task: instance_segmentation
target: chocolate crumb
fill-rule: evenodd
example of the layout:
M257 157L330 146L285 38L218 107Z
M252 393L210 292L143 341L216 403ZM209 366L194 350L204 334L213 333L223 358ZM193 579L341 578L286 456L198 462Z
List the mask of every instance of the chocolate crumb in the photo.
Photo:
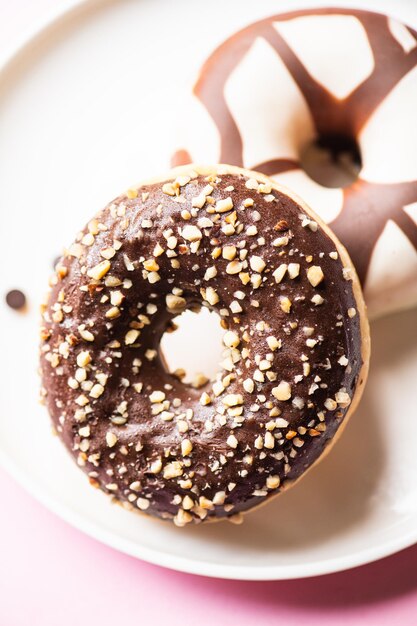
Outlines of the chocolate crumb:
M11 308L15 310L19 310L23 309L26 303L26 298L25 294L21 291L17 289L13 289L6 294L5 298L7 305Z

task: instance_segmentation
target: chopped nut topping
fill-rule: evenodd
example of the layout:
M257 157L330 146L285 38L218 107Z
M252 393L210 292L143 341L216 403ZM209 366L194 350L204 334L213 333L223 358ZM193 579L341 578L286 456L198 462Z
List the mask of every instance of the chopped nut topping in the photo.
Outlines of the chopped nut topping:
M165 299L167 307L168 310L174 312L179 312L185 309L186 305L186 300L182 297L170 294L168 294Z
M166 479L170 479L178 477L182 475L183 474L183 470L180 462L176 461L173 462L166 465L163 471L163 477Z
M207 268L207 269L204 275L204 280L209 280L213 278L217 275L217 270L215 266L214 266Z
M254 383L252 379L249 378L243 381L243 386L246 392L251 393L254 391Z
M200 291L203 298L205 300L210 304L213 305L217 304L219 302L219 298L217 294L216 290L211 287L207 287L207 289L201 290Z
M81 367L87 367L88 364L91 363L91 355L89 351L85 350L80 352L77 356L76 361L78 366Z
M285 247L289 242L289 238L286 236L281 236L283 237L276 238L272 243L273 246L276 247Z
M241 394L228 394L222 400L225 405L231 407L243 404L243 398Z
M215 210L217 213L221 213L226 212L232 209L233 207L233 202L231 197L227 197L227 198L220 200L217 201L215 205Z
M264 270L266 265L264 261L261 257L255 255L250 258L250 265L251 269L255 271L260 273Z
M179 509L176 516L173 519L175 525L179 527L183 527L184 526L192 521L192 517L189 512L182 510L184 509Z
M192 452L193 448L193 446L190 440L188 439L184 439L181 443L181 451L183 456L187 456L188 455Z
M193 242L198 241L202 239L202 234L199 228L195 226L191 225L186 225L182 230L182 237L188 241Z
M104 387L100 384L98 383L94 385L93 386L90 392L90 396L94 398L98 398L102 395L104 391Z
M116 253L116 250L114 249L115 248L110 247L100 250L100 254L103 258L108 260L114 257Z
M93 333L85 329L80 328L78 329L80 335L85 341L92 342L95 340Z
M315 287L323 281L324 275L322 270L320 266L312 266L308 268L307 273L307 277L310 283L313 287Z
M110 431L109 430L106 434L106 442L109 448L110 447L111 448L115 446L118 440L117 436L112 432Z
M211 403L211 399L209 395L205 392L203 392L200 398L200 404L202 404L204 406L208 405Z
M222 257L226 259L231 261L235 258L236 254L236 247L232 245L228 245L230 246L224 246L222 252Z
M272 389L272 393L274 397L278 400L283 401L285 401L291 398L291 387L289 383L285 381L281 381L278 386L277 386Z
M272 351L274 351L281 347L281 341L279 340L274 336L270 336L266 338L266 339L268 346Z
M157 459L151 463L150 470L151 473L156 474L160 473L162 469L162 463L161 459Z
M232 331L227 331L223 337L223 341L226 346L231 348L235 348L239 345L240 341L240 340L237 334Z
M148 509L150 504L149 501L149 500L139 497L136 502L138 508L143 511Z
M300 264L298 263L290 263L288 266L288 274L290 278L290 279L294 279L299 276L300 272Z
M287 271L288 266L284 263L277 267L273 273L274 279L275 277L275 281L278 285L281 282L285 275Z
M264 447L268 449L274 449L275 445L275 440L273 436L270 431L267 431L264 438Z
M149 397L151 403L160 403L164 401L166 396L166 394L162 391L160 391L156 390L151 393Z
M289 298L285 296L281 296L280 299L280 306L281 310L285 313L290 313L291 308L292 304L290 299Z
M108 271L109 271L111 266L110 261L106 260L99 262L96 266L87 271L87 275L92 278L96 280L99 280L105 276Z
M279 487L280 485L280 480L279 476L275 475L270 475L272 476L268 476L266 481L266 485L268 489L275 489Z
M238 445L238 441L234 435L232 434L228 437L227 441L227 445L232 448L236 449Z
M140 334L140 330L131 329L126 333L125 338L125 344L127 345L131 345L135 343L138 338Z

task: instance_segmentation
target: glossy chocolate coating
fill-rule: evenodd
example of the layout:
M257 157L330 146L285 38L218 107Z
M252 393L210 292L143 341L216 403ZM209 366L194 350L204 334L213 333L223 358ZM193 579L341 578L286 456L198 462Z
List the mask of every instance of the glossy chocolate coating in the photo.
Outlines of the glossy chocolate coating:
M155 516L173 519L178 525L210 518L228 517L256 506L303 473L319 457L343 421L356 390L363 383L361 322L354 290L355 276L345 267L332 239L291 196L247 177L246 172L218 167L212 175L182 172L173 183L150 183L117 198L93 219L59 263L43 318L41 362L45 400L60 438L95 484L119 499ZM165 370L157 347L169 322L182 309L204 305L218 312L227 330L225 362L214 389L211 382L199 390L186 385ZM290 398L281 399L290 390Z

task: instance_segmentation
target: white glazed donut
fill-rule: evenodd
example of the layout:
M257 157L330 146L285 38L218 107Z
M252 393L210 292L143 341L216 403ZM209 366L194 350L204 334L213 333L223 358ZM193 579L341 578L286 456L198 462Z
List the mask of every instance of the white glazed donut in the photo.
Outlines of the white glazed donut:
M179 149L173 157L173 165L195 162L223 162L251 168L272 176L298 193L332 228L349 251L363 285L370 315L374 317L417 304L417 32L384 15L365 11L335 8L306 10L277 15L254 23L233 35L214 51L201 69L181 131ZM359 178L347 187L327 188L313 181L300 166L300 151L316 137L329 147L333 142L337 150L358 146L362 163Z

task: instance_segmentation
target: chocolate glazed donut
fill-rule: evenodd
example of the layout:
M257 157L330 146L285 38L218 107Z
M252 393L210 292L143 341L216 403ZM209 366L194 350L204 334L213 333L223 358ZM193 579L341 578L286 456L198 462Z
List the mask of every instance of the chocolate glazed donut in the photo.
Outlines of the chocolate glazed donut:
M59 436L92 483L129 507L163 519L173 520L177 525L223 518L239 518L239 514L271 499L305 473L335 441L361 396L368 369L369 333L359 282L347 254L332 232L296 197L261 174L229 166L189 167L176 169L167 176L132 189L109 204L92 219L58 263L43 316L41 362L44 398ZM159 349L160 338L173 318L186 309L203 306L218 312L224 329L225 355L216 379L197 390L166 371Z

